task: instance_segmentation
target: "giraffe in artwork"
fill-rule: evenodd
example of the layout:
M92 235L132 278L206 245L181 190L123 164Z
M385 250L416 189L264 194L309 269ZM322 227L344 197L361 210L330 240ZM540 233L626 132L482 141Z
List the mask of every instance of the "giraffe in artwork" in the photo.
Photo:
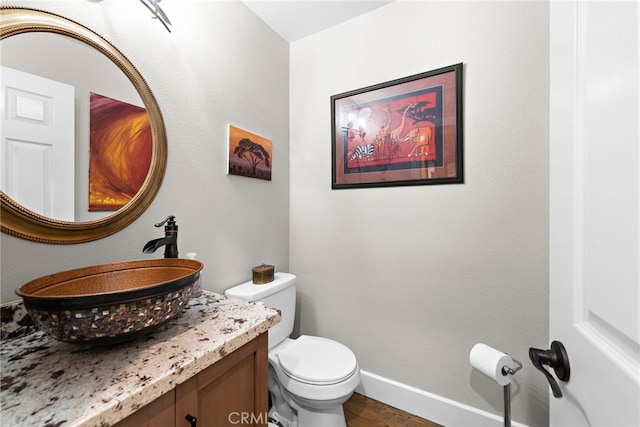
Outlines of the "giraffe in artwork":
M401 137L405 126L405 122L407 113L410 109L416 106L415 102L407 105L402 113L401 124L390 132L391 146L391 155L397 155L400 145L403 141Z
M392 119L391 113L389 108L390 107L386 106L381 109L386 114L387 118L386 124L381 126L380 127L376 135L375 140L374 149L376 158L383 158L385 150L388 144L389 138L389 131Z

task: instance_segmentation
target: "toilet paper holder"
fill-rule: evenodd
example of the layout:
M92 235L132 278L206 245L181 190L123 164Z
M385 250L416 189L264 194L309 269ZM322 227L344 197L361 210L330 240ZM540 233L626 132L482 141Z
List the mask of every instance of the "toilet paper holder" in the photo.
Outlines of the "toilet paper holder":
M472 349L470 353L470 362L472 366L499 384L503 386L504 408L504 427L511 427L511 378L516 372L523 368L523 364L509 355L486 345L482 343L477 343Z

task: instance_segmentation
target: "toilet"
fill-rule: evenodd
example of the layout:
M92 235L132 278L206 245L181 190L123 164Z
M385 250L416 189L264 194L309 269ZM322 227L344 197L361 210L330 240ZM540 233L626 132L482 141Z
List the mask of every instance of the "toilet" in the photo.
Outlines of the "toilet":
M289 338L293 330L296 302L296 275L278 272L271 283L257 285L250 281L226 290L225 295L251 302L263 302L266 306L280 310L282 320L268 331L269 389L271 406L268 414L275 425L285 427L341 427L346 425L342 404L349 399L360 382L360 370L355 356L349 348L338 342L325 338L303 335L296 339Z

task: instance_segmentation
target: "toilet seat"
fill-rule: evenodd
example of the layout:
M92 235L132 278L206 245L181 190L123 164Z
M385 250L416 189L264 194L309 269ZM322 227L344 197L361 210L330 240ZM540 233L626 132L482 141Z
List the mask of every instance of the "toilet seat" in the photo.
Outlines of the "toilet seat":
M359 368L354 354L349 348L338 342L325 338L302 335L278 353L278 364L286 375L296 381L312 385L328 385L337 384L344 381L353 375Z

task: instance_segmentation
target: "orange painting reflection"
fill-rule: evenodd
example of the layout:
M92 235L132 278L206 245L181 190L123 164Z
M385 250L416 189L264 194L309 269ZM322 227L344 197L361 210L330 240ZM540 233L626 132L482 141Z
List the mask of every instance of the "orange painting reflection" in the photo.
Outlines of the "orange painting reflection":
M89 173L89 211L115 211L127 204L139 191L146 178L150 167L152 155L152 133L146 109L94 93L90 94L90 150Z

